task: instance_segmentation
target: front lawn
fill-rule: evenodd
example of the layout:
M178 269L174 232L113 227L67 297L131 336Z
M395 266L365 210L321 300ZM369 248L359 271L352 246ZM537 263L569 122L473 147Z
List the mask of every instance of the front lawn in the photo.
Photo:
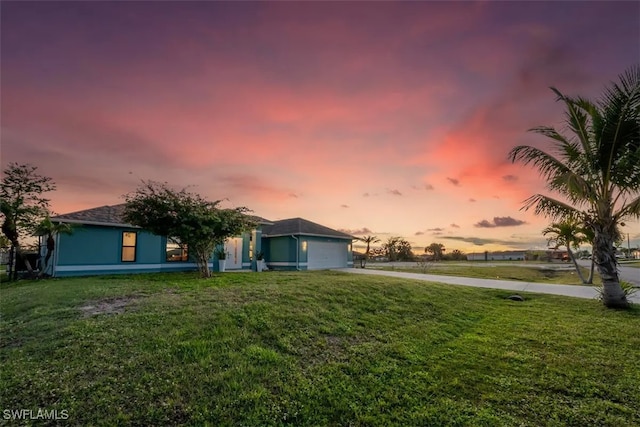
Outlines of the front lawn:
M311 426L546 426L631 426L640 424L640 308L618 311L605 309L596 301L528 294L525 303L507 300L508 292L334 272L227 273L208 280L197 279L193 274L174 274L65 279L1 285L0 410L39 409L66 411L71 425L160 425L265 426L276 425Z

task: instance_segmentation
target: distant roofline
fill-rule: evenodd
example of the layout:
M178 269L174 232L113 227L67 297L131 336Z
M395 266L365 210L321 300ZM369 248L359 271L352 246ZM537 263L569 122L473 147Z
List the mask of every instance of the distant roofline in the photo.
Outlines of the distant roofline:
M340 239L347 240L356 240L358 239L352 236L346 237L348 236L342 236L334 234L321 234L305 233L303 232L299 233L294 233L271 234L264 234L263 232L263 237L276 237L295 236L299 236L322 237L327 237Z

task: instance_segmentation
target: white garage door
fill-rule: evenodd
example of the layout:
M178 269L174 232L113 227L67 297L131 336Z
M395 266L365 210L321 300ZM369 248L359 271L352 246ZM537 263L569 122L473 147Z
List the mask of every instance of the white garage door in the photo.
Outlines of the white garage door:
M347 244L338 242L328 242L308 241L308 258L307 269L317 269L340 268L347 267Z

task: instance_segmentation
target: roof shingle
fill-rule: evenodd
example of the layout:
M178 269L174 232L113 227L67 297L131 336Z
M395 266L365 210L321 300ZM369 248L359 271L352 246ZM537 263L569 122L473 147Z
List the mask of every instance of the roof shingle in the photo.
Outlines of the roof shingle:
M356 239L350 235L313 222L302 218L298 218L284 219L285 220L274 221L272 225L263 226L263 235L269 237L285 235L313 235L331 237L351 240Z
M52 217L52 220L64 222L67 221L77 223L92 224L115 225L128 225L123 219L125 204L121 204L109 206L109 205L73 212ZM259 223L266 224L272 224L272 222L258 216L248 215L250 218Z

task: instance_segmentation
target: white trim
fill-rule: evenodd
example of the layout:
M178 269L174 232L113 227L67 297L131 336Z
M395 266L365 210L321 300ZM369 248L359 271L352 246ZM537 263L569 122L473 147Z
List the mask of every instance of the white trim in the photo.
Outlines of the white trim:
M298 265L301 266L307 266L307 262L298 262L300 263L292 262L267 262L267 265L272 266L292 266L294 267Z
M69 265L57 266L56 271L59 272L93 271L107 271L130 270L148 270L157 269L170 270L179 267L184 267L197 268L197 263L174 263L142 264L128 263L126 264L91 265ZM213 268L213 263L209 262L209 267Z
M243 262L242 265L242 267L251 267L252 265L252 263L250 262Z

